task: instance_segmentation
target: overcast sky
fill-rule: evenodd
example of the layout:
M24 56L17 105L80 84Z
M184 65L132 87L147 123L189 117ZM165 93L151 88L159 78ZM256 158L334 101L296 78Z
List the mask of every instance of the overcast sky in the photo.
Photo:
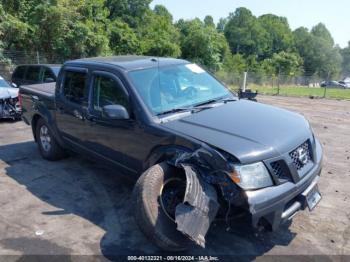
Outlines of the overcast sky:
M298 27L304 26L310 29L315 25L320 22L324 23L330 31L336 43L343 47L347 46L350 39L350 0L154 0L151 5L152 7L156 4L163 4L173 15L175 20L182 18L189 19L197 17L202 19L208 14L212 15L216 23L222 17L227 17L229 13L234 11L238 7L245 7L249 9L257 16L268 13L272 13L281 16L287 17L290 25L293 30Z

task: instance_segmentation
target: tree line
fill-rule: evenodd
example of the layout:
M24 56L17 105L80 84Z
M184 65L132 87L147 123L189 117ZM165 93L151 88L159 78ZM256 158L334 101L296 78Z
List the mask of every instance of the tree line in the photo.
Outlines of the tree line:
M30 52L37 51L44 52L50 62L59 57L63 60L84 57L130 54L158 56L181 57L198 63L215 72L222 73L226 72L238 74L247 71L260 75L277 75L282 73L291 76L304 75L311 76L316 75L325 79L350 75L350 45L343 49L335 44L331 34L323 23L319 23L310 30L301 26L293 31L285 17L268 14L257 17L249 10L241 6L215 24L210 14L204 20L198 19L174 21L170 12L163 5L156 5L152 10L150 6L151 0L0 0L0 59L2 59L1 50Z

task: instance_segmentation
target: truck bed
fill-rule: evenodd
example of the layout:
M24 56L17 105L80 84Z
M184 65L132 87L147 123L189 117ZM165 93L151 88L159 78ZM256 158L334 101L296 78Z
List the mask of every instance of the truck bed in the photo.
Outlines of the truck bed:
M25 85L20 87L20 91L23 95L23 93L28 94L28 93L32 95L38 95L41 97L49 98L53 98L54 97L56 84L54 81L53 83L49 83L30 85Z
M34 115L39 112L46 112L46 117L49 113L53 116L55 109L55 89L56 83L44 83L46 84L27 85L21 86L19 91L22 98L22 119L28 124L30 124Z

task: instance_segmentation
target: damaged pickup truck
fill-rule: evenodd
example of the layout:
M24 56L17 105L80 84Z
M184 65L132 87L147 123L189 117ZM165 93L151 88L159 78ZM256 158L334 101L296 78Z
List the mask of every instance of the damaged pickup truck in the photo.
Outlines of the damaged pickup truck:
M264 227L275 230L284 222L291 219L299 210L313 209L322 198L317 185L321 173L322 149L307 120L301 115L271 106L239 99L210 74L197 65L178 59L129 56L121 57L95 58L76 60L65 63L61 70L56 84L21 86L20 91L23 101L23 120L30 125L42 156L49 160L58 160L65 156L67 150L94 157L105 164L110 164L117 175L121 172L138 179L133 192L133 208L136 221L142 231L161 248L167 250L182 250L194 243L204 247L206 234L212 222L220 215L245 213L253 227Z

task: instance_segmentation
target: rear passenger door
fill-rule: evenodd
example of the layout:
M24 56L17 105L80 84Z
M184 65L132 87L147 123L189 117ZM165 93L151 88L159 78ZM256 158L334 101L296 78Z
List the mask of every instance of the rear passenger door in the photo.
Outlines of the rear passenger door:
M57 111L56 116L56 120L57 126L63 138L74 147L78 149L82 149L82 143L85 139L86 135L86 126L85 122L88 108L88 99L89 95L88 80L88 70L83 68L68 67L64 69L62 81L61 81L59 90L56 94L56 107Z

